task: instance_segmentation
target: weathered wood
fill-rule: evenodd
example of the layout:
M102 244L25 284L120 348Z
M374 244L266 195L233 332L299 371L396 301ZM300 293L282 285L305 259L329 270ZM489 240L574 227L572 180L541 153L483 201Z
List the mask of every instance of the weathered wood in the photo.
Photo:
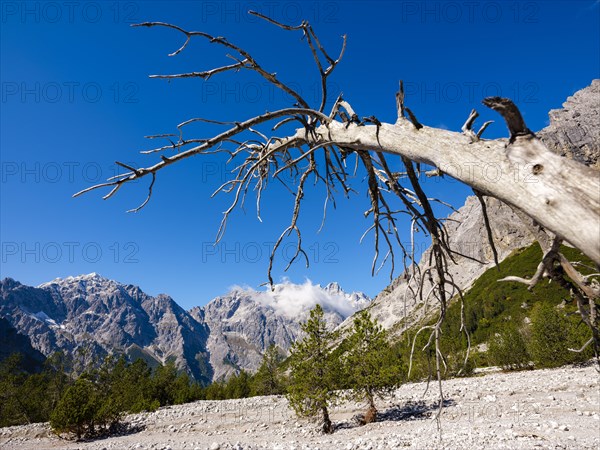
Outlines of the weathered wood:
M345 148L355 150L376 150L386 153L401 155L414 161L435 166L444 173L484 193L495 197L524 211L538 223L578 248L600 265L600 173L575 161L559 156L549 150L532 134L515 137L511 144L506 139L473 141L464 134L425 126L418 130L407 120L401 120L394 124L382 123L380 127L372 126L345 125L337 121L318 127L315 132L318 141L328 141ZM302 127L289 139L306 140L306 132Z

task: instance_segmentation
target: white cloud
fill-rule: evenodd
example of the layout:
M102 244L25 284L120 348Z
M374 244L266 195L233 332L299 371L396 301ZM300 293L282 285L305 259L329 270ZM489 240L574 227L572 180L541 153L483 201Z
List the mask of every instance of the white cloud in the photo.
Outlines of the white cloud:
M258 291L248 288L236 288L252 295L255 300L271 307L277 312L290 318L299 317L304 316L306 312L313 308L319 303L325 311L337 312L345 318L349 316L359 309L365 306L364 304L356 304L346 295L342 292L329 292L319 285L313 283L308 279L302 284L295 284L285 280L279 284L275 284L273 292L269 287L264 291Z

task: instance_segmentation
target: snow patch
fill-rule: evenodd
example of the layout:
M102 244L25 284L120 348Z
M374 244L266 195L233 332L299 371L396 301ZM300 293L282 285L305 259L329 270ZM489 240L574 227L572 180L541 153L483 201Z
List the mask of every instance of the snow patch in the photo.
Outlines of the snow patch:
M39 312L29 315L34 319L39 321L44 322L51 326L57 327L58 325L55 320L51 318L43 311L39 311Z
M91 281L104 282L111 282L112 280L107 279L95 272L74 276L70 276L63 278L58 277L51 281L43 283L36 287L41 288L49 287L54 284L60 284L64 282L70 283L77 282Z

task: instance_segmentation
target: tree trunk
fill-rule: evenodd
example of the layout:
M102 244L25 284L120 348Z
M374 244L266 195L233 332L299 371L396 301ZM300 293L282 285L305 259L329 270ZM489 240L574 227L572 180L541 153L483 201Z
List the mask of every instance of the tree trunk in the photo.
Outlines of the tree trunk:
M326 406L323 406L322 409L323 420L323 424L322 428L324 433L329 434L333 433L333 428L332 423L329 416L328 410Z
M364 418L364 423L367 424L371 423L376 421L377 417L377 410L375 406L373 396L369 394L367 397L369 405L369 406Z
M599 265L600 262L600 173L580 163L557 155L549 150L533 135L517 136L510 142L504 139L474 141L465 134L439 129L424 127L417 129L408 120L400 120L394 124L382 124L378 127L372 126L346 125L336 122L318 127L316 131L319 141L333 141L340 147L355 150L366 150L378 149L385 153L402 155L414 161L431 165L440 169L443 173L463 182L479 191L497 198L523 211L535 221L577 247ZM298 138L305 139L305 129L299 129L291 139Z

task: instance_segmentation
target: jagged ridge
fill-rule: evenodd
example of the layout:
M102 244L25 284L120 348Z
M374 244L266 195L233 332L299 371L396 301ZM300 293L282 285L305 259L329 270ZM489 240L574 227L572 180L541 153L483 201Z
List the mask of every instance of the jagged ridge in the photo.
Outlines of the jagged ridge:
M330 325L334 327L359 308L366 306L369 300L363 293L345 294L335 282L323 288L308 282L302 285L287 283L276 285L273 292L236 288L226 295L213 300L205 306L186 311L167 295L149 296L136 286L124 284L93 274L53 280L36 288L23 285L11 279L0 281L0 317L5 317L16 330L29 337L32 346L46 356L60 349L72 354L82 347L86 347L88 361L101 360L105 355L115 352L146 359L152 365L174 359L178 367L204 383L242 369L253 371L258 368L264 351L272 342L286 352L300 333L299 322L316 302L324 305Z

